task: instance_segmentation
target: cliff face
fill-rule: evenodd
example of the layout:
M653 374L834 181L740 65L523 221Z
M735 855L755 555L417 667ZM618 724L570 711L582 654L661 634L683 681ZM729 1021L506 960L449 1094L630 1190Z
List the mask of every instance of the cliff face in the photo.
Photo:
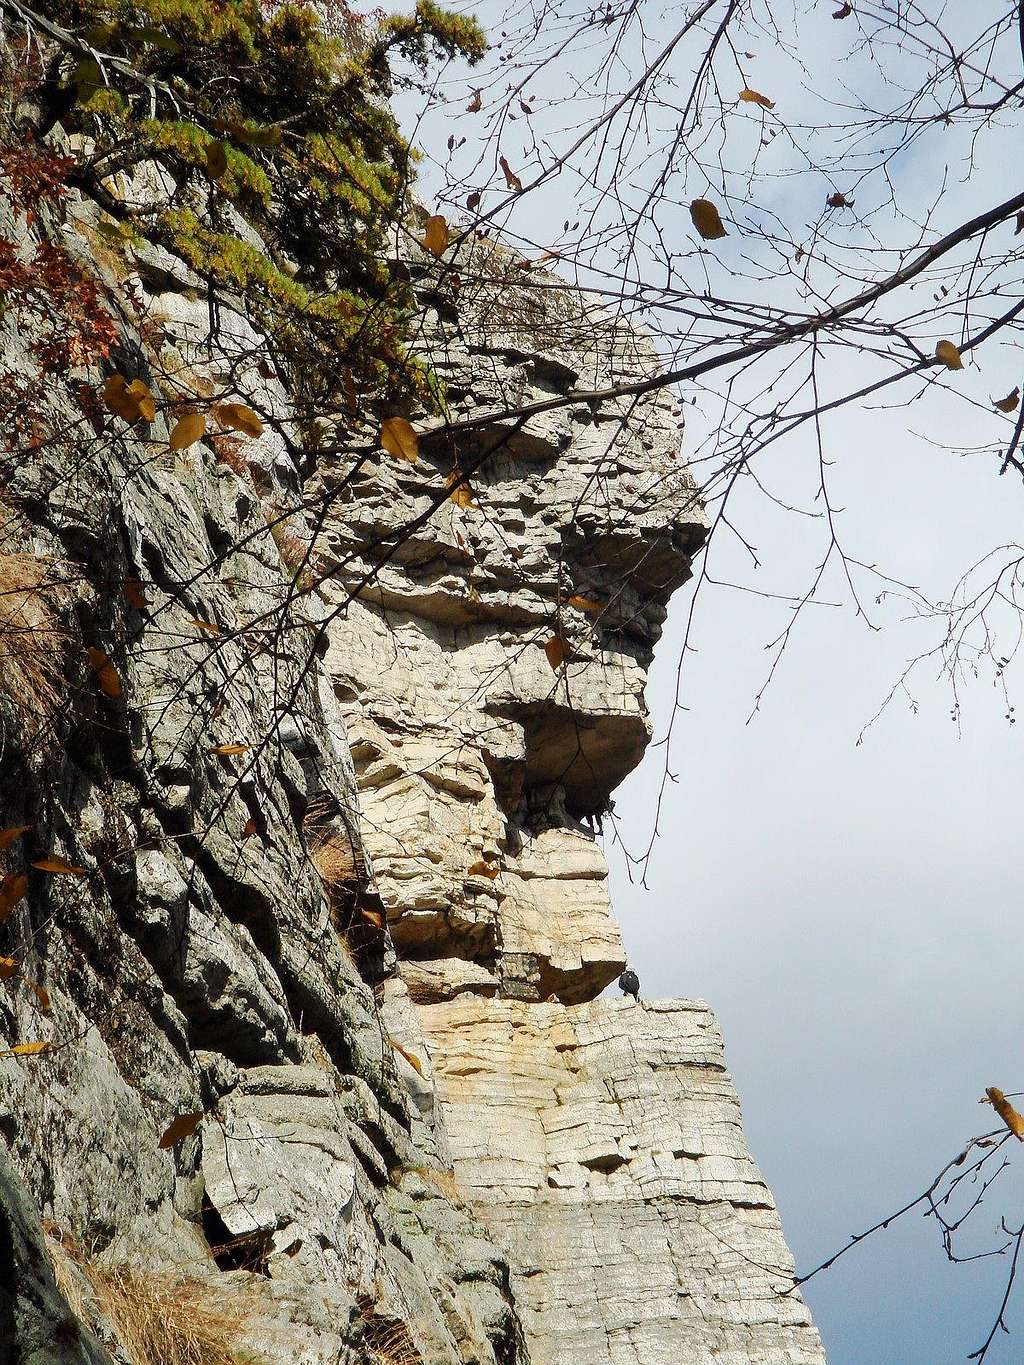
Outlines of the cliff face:
M124 1304L163 1322L205 1323L228 1355L200 1354L198 1365L245 1359L318 1365L590 1365L594 1362L817 1362L824 1358L802 1301L786 1293L791 1266L773 1204L746 1149L715 1023L702 1003L597 1001L625 961L592 828L649 739L642 685L670 592L685 580L703 529L668 398L563 407L527 423L497 419L454 442L434 421L414 464L382 453L369 426L311 472L269 427L259 440L222 435L171 451L169 412L132 426L89 405L103 374L72 366L63 380L33 387L38 437L9 439L0 486L3 670L0 680L0 876L0 1029L9 1052L0 1061L0 1361L151 1364ZM453 418L650 372L654 354L631 328L484 242L454 263L409 262L421 304L418 346L446 383ZM258 339L244 315L210 307L202 279L150 245L110 247L90 206L73 202L70 226L6 214L0 232L26 252L56 236L116 315L121 336L107 366L164 393L254 393L287 432L288 393L254 358ZM33 383L46 320L10 309L0 321L0 356L9 383ZM489 450L462 492L447 481Z

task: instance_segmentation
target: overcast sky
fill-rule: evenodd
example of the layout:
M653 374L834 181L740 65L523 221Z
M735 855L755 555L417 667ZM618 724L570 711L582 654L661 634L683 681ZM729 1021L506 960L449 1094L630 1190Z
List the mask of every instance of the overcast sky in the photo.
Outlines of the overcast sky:
M878 586L859 580L876 630L859 618L837 573L817 595L842 606L813 605L803 614L757 716L746 722L770 661L764 647L787 621L787 607L746 592L702 589L672 755L678 782L669 786L645 889L631 882L612 847L613 902L645 996L702 996L720 1016L751 1148L775 1194L799 1269L804 1272L918 1193L971 1136L993 1126L992 1112L976 1103L987 1085L1024 1090L1020 961L1024 934L1018 894L1024 740L989 672L965 686L957 724L948 683L928 664L881 718L856 742L910 657L942 638L936 622L911 621L897 601L873 602ZM967 453L997 434L988 402L1020 382L1019 351L996 339L975 355L954 382L982 406L974 411L935 392L909 413L850 408L826 420L822 432L845 551L936 598L949 593L959 573L992 548L1023 540L1024 489L1015 477L999 478L993 457ZM1003 1292L1006 1258L948 1266L934 1225L915 1214L854 1251L806 1289L832 1365L942 1365L963 1360L985 1340ZM895 166L904 207L938 205L936 225L946 229L1013 192L1006 173L1014 132L977 148L970 168L955 127ZM805 591L823 547L821 520L786 513L740 489L734 512L763 561L756 573L739 541L717 541L715 575L786 595ZM881 99L872 63L845 55L851 29L831 21L829 4L804 15L800 53L812 69ZM615 797L620 830L628 847L643 847L651 828L665 751L655 747ZM771 43L754 44L748 72L791 119L814 124L817 92L781 63ZM812 508L818 457L805 438L777 445L761 472L781 499ZM648 689L656 733L665 733L692 587L674 601ZM461 74L420 129L416 141L443 160L448 132L466 135L468 164L477 154L465 99L474 82ZM513 229L538 245L574 209L571 175L518 205ZM816 217L828 186L783 177L761 189L791 231ZM1002 1215L1024 1220L1024 1184L1012 1168L1004 1191L991 1194L973 1219L968 1251L992 1244ZM1024 1361L1024 1284L1010 1325L987 1359L993 1365ZM686 394L688 426L683 452L697 450L717 419L707 395ZM567 125L563 69L548 72L555 131ZM693 187L660 225L672 240L692 240L684 204ZM528 139L521 122L502 134L501 146L523 170ZM419 187L426 201L445 178L427 157ZM743 253L736 231L715 251ZM468 6L488 18L499 6ZM833 365L831 383L852 378Z

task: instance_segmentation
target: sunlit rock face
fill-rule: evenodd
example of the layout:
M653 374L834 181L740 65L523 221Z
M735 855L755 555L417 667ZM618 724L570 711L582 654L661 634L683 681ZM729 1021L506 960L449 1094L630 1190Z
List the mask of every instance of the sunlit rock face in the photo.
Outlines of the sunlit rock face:
M465 958L499 978L504 995L575 1002L591 998L621 971L624 960L618 931L609 915L605 862L589 826L607 810L610 793L641 757L651 734L642 693L670 593L686 579L705 524L692 481L679 456L679 412L665 394L569 404L521 421L513 409L574 392L605 389L657 371L650 343L587 297L571 294L550 274L524 272L510 252L480 242L443 268L414 260L423 312L416 346L446 387L450 420L500 413L478 428L450 437L430 421L415 464L374 449L347 488L324 474L325 495L337 494L326 527L331 604L344 607L332 629L327 666L348 722L359 784L365 838L398 951L404 959ZM488 457L469 477L469 506L444 495L453 471L471 467L485 451ZM416 524L437 497L442 503L429 520Z
M446 385L452 423L485 413L488 420L455 440L427 434L414 463L373 450L355 481L324 475L332 621L326 664L351 737L367 849L398 952L400 979L384 983L390 1027L429 1067L432 1113L445 1132L459 1185L509 1258L511 1283L533 1365L817 1365L825 1359L806 1307L792 1290L792 1264L772 1198L748 1152L716 1022L703 1002L597 1001L626 961L607 893L607 866L594 832L617 784L639 760L650 737L643 685L671 592L685 581L705 530L702 512L679 452L679 415L665 396L572 403L521 421L513 411L561 394L602 389L656 373L656 359L641 333L485 242L443 268L413 261L424 311L419 346ZM452 471L470 468L471 503L445 496Z

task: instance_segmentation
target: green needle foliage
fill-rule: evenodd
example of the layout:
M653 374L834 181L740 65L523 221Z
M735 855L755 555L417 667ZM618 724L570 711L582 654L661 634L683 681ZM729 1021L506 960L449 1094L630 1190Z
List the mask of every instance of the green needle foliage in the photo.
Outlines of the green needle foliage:
M221 296L236 301L268 336L306 417L350 407L353 390L380 398L412 393L432 403L427 371L407 356L403 343L410 300L405 286L388 263L388 233L403 217L414 156L387 105L394 54L425 69L431 60L460 55L474 62L486 47L477 23L420 0L413 14L387 18L371 32L345 7L331 12L331 34L311 5L266 6L257 0L41 0L31 12L49 21L54 53L34 95L46 111L43 131L59 123L81 149L69 179L117 220L124 235L138 234L182 257Z

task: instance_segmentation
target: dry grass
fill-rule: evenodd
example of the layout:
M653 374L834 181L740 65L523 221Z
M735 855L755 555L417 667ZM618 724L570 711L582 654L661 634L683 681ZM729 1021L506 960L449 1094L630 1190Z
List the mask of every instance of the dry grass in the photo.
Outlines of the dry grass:
M363 1320L366 1325L363 1342L369 1353L366 1359L366 1365L424 1365L423 1355L417 1347L406 1324L399 1319L383 1317L373 1313L365 1313Z
M76 1316L94 1329L104 1318L115 1333L122 1356L132 1365L238 1365L253 1358L240 1345L241 1332L251 1320L257 1304L256 1294L235 1283L222 1287L186 1274L145 1270L133 1267L104 1265L86 1255L79 1246L56 1234L52 1224L47 1230L47 1242L56 1282Z
M54 714L61 699L67 639L46 599L46 590L50 582L47 564L30 553L0 553L0 687L9 695L26 730L34 733Z

